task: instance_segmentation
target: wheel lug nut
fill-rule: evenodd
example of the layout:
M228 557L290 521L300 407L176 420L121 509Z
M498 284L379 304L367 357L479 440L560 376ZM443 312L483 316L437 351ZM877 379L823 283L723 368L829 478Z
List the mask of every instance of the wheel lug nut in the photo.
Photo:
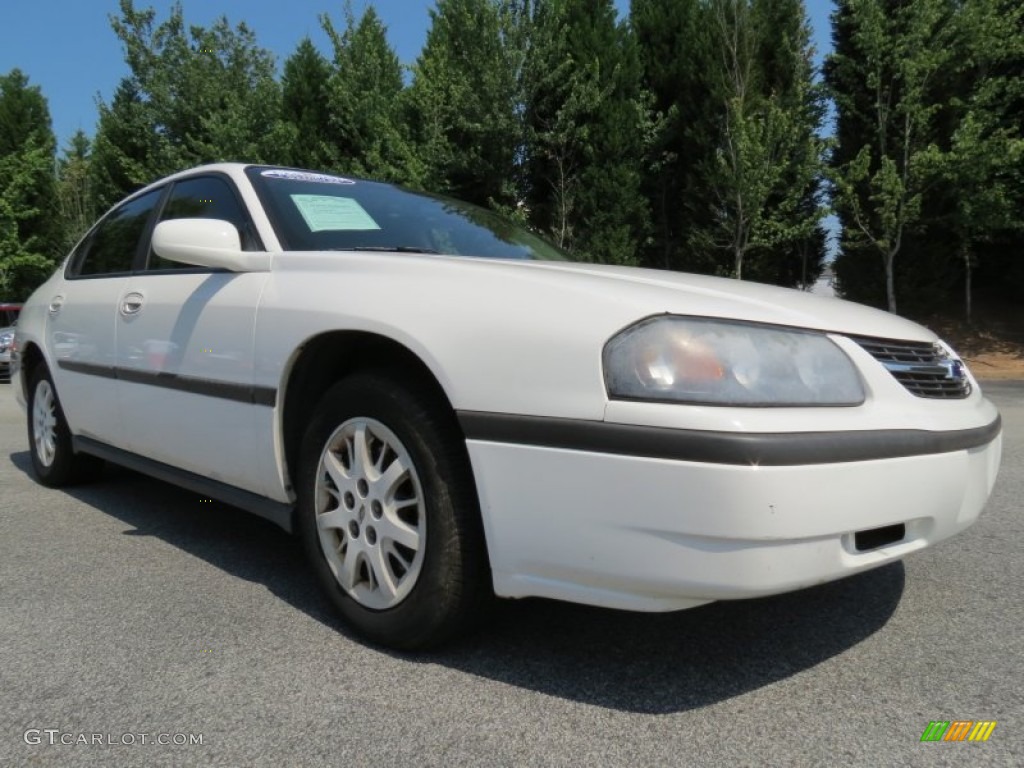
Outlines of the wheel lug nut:
M355 505L355 501L354 497L351 492L346 492L343 498L346 508L352 509Z
M353 538L358 538L360 529L358 522L352 520L349 525L349 532Z
M360 496L364 498L368 495L368 485L365 479L360 478L357 483L357 489Z
M378 520L382 518L383 512L381 502L375 499L371 504L371 513L374 518Z
M377 538L375 529L371 526L366 528L366 536L367 542L371 545L376 544Z

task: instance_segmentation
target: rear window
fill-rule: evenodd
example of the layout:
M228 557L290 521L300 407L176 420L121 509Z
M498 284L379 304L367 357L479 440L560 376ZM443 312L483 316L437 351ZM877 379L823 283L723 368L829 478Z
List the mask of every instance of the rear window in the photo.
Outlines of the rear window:
M411 251L503 259L568 260L568 256L544 239L490 211L465 203L424 193L408 191L388 184L304 171L251 166L247 172L286 250L356 250Z

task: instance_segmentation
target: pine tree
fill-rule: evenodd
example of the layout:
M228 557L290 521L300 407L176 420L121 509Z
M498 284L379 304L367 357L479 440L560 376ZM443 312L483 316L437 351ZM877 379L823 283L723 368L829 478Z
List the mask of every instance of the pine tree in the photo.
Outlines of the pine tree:
M329 166L331 159L327 146L329 127L329 115L326 102L326 91L331 72L331 65L319 52L307 36L300 43L290 58L285 62L282 80L282 113L284 121L294 128L294 136L287 159L281 160L299 167L318 168Z
M703 272L715 272L715 255L694 240L694 234L709 231L712 226L711 211L706 204L707 190L703 171L715 158L715 138L718 134L718 106L714 99L708 74L716 55L703 0L634 0L631 4L631 23L636 35L643 68L643 87L650 93L651 105L658 119L647 146L644 193L650 205L653 227L652 238L644 250L644 263L662 268Z
M946 191L944 214L945 222L956 243L956 254L963 267L964 314L969 324L973 317L974 274L978 266L980 248L1001 236L1020 237L1024 230L1024 216L1020 215L1024 201L1024 130L1013 111L1024 93L1019 66L1024 57L1024 8L987 0L969 0L963 4L955 18L958 48L955 95L948 110L949 149L933 147L929 156L942 189Z
M539 6L534 18L533 39L526 75L530 218L562 246L596 261L624 264L636 264L648 221L647 207L640 190L644 127L639 59L634 38L627 24L618 24L612 0L554 0Z
M825 89L816 80L811 29L804 0L753 0L752 12L758 33L757 52L762 94L775 101L791 119L779 187L770 194L767 201L768 216L772 222L772 243L761 249L749 271L750 278L763 282L789 286L814 284L821 272L826 254L827 235L823 226L826 141L820 137L827 112Z
M256 44L254 33L242 22L233 28L223 16L210 27L186 26L180 1L174 4L167 19L157 24L154 9L136 10L131 0L120 0L120 15L110 19L114 30L122 43L131 74L120 82L111 105L101 103L95 147L97 190L102 202L108 204L138 185L200 163L224 161L272 161L290 136L281 120L281 88L275 77L274 55Z
M144 102L137 85L132 78L125 78L117 87L110 104L100 103L97 131L93 142L90 171L97 212L103 212L131 192L144 186L159 177L162 168L177 166L177 160L166 160L161 156L166 153L163 141L156 131L156 121L149 106Z
M796 56L773 46L790 40L774 40L769 33L775 2L750 3L746 0L719 0L709 7L720 57L712 69L713 92L722 103L721 129L713 164L707 168L707 181L717 225L708 233L710 244L724 249L730 256L729 274L742 279L746 261L753 256L813 234L818 217L800 217L807 190L813 187L819 169L821 149L805 106L809 102L810 76L798 81L795 65L804 51L799 49ZM759 51L771 50L772 60L759 55Z
M871 299L870 265L863 260L872 253L884 276L885 304L892 313L898 311L896 259L906 253L909 242L925 232L930 206L926 198L934 181L934 144L944 136L938 125L950 94L941 92L942 79L954 64L954 29L947 0L841 0L834 18L835 51L829 58L826 75L838 112L837 146L832 162L837 207L842 225L842 252L836 264L842 290L851 297ZM911 251L910 261L920 274L934 271Z
M69 251L92 224L96 215L96 204L92 188L91 159L91 142L80 128L72 137L58 163L58 183L57 187L59 206L63 228L63 251Z
M396 54L388 42L384 25L371 4L357 22L350 3L345 8L345 29L339 33L327 15L321 16L321 23L332 42L334 54L331 74L326 85L326 99L328 114L327 148L331 166L338 171L390 181L416 183L421 175L412 153L407 131L402 119L403 71Z
M55 139L52 130L48 105L39 87L29 85L29 80L20 70L16 69L0 77L0 297L9 300L22 300L47 277L61 255L60 221L54 216L57 200L54 170Z
M645 188L654 216L655 236L645 255L651 265L744 277L790 285L813 282L820 269L824 251L820 197L824 142L816 135L824 114L822 94L815 85L809 27L801 0L692 0L636 0L631 13L644 64L644 86L649 90L657 117L648 152Z
M409 94L409 116L417 142L417 150L425 168L425 184L432 189L478 204L513 208L519 200L516 182L517 164L523 150L522 129L517 112L523 51L510 23L522 19L507 5L495 0L440 0L431 12L431 25L424 48L415 67L415 78Z

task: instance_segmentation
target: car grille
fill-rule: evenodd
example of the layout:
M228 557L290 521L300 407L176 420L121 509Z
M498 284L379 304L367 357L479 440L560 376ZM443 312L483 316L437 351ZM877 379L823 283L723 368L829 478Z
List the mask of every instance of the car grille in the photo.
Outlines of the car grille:
M963 363L946 352L940 345L932 343L857 337L850 337L877 360L910 392L919 397L945 399L963 399L971 393L971 387Z

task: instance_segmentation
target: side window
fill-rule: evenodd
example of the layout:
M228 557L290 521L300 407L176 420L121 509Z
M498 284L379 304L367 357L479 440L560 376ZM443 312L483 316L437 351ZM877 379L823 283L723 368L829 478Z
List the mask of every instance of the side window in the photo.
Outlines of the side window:
M188 179L175 184L160 216L160 221L187 218L208 218L225 220L235 225L240 234L243 250L255 250L248 216L231 186L225 179L209 176ZM194 266L165 259L150 251L149 270L194 269Z
M80 249L82 253L76 256L77 263L73 270L74 276L84 276L127 273L131 271L140 240L146 229L147 222L163 191L158 189L124 204L109 214L97 227Z

